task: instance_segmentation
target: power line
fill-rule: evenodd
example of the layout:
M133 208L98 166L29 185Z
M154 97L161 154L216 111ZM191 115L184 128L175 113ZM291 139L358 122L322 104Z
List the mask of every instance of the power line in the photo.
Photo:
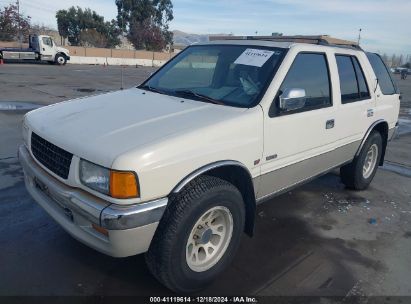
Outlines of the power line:
M56 13L56 10L50 9L51 8L46 8L34 5L31 3L26 3L25 6L29 7L36 10L43 11L47 11L52 13Z

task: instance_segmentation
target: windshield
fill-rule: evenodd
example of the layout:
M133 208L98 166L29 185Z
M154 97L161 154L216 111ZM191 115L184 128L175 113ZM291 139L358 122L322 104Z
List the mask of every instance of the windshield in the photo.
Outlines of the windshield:
M250 107L257 104L267 88L275 70L283 57L284 49L255 46L233 45L205 45L201 46L191 46L181 53L144 83L140 88L164 94L207 102L239 107Z

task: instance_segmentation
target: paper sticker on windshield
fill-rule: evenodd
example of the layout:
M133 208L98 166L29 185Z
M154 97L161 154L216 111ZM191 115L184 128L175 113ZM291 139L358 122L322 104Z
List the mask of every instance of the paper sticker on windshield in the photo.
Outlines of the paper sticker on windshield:
M234 63L235 64L240 64L259 67L262 67L267 60L274 54L274 51L255 49L248 48L238 57Z

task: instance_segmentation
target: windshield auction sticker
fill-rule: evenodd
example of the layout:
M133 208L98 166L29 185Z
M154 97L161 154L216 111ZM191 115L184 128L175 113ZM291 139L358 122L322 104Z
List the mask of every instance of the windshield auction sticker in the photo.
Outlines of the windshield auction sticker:
M235 64L249 65L250 66L262 67L264 64L274 53L275 52L267 50L255 49L247 48L236 60L234 63Z

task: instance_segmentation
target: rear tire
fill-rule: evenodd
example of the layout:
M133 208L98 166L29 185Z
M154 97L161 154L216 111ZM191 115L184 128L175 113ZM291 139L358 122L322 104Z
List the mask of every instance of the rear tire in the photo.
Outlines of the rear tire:
M367 188L371 182L375 175L381 158L382 152L382 139L381 134L377 131L372 131L362 148L359 154L351 163L344 166L340 168L340 174L342 182L349 188L357 190L363 190Z
M245 208L242 196L236 187L221 179L209 176L201 176L188 184L180 193L170 197L169 204L157 229L146 256L147 265L153 275L165 286L178 293L191 293L201 290L210 283L230 264L239 245L245 222Z

